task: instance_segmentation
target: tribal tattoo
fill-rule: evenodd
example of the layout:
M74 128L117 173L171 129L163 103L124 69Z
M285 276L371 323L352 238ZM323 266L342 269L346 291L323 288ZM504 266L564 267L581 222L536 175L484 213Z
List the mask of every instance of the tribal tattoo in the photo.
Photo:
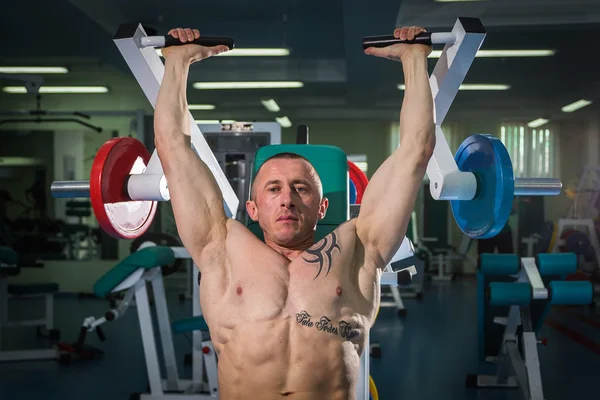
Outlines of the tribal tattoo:
M341 320L337 326L326 316L322 316L319 321L315 323L311 319L311 315L306 311L304 310L296 314L297 323L308 328L315 328L320 331L326 332L338 336L340 336L348 340L352 339L360 335L360 332L357 324L352 325L351 323Z
M331 234L323 238L319 247L315 249L307 249L306 253L316 257L314 259L310 260L303 257L304 260L309 263L319 263L319 269L314 279L316 279L320 274L323 268L325 262L327 262L327 270L326 277L331 270L332 262L332 252L335 248L341 251L339 244L337 242L337 237L334 231ZM327 261L325 261L325 257L327 257Z

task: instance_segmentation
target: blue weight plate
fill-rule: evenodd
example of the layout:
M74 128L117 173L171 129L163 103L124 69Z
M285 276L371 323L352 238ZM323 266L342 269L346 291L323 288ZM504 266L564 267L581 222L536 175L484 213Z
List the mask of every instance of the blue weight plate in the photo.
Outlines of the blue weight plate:
M349 188L350 200L350 204L355 204L357 197L357 191L356 186L352 180L350 178L349 180Z
M458 149L455 158L460 171L474 173L477 178L478 189L474 200L451 201L451 207L457 224L465 234L475 239L484 239L494 237L503 229L508 220L512 207L514 196L514 178L512 164L506 148L498 138L487 134L476 134L466 139Z

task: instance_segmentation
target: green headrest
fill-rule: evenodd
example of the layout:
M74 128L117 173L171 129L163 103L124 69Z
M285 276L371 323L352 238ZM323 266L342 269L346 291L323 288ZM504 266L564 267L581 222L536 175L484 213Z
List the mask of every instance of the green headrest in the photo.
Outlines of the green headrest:
M324 197L329 198L329 206L325 218L318 223L314 241L318 241L328 234L341 224L349 219L349 174L346 154L339 147L323 145L304 145L271 145L262 147L256 152L252 170L251 181L253 181L258 170L266 160L277 154L287 152L297 154L307 159L315 168L321 179L323 187ZM259 225L248 217L247 222L247 227L262 240L264 240L262 231Z

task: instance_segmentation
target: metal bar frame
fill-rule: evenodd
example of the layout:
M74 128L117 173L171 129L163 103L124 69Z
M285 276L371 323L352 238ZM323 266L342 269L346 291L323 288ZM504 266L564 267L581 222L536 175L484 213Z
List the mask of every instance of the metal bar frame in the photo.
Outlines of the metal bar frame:
M153 108L155 108L159 91L164 74L165 68L163 63L153 47L141 47L141 38L148 37L141 24L125 24L120 26L114 38L114 42ZM235 218L239 204L239 200L221 168L189 110L188 111L188 119L191 125L191 146L199 157L203 160L211 171L222 193L225 211L228 217ZM144 173L162 173L162 166L156 150L154 151Z

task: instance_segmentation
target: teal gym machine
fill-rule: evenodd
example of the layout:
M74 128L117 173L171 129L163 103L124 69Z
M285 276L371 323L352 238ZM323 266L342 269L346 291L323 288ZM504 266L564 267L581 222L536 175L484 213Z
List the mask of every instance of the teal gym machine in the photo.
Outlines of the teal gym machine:
M543 340L538 340L537 336L553 305L586 305L592 303L595 290L589 281L565 281L565 276L574 273L577 267L577 256L573 253L563 253L553 254L541 253L534 257L519 258L516 254L480 254L477 276L478 282L478 334L480 362L491 363L496 367L493 375L471 374L466 377L466 386L470 388L518 388L526 400L544 400L538 351L538 344L545 344Z

